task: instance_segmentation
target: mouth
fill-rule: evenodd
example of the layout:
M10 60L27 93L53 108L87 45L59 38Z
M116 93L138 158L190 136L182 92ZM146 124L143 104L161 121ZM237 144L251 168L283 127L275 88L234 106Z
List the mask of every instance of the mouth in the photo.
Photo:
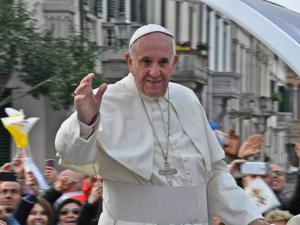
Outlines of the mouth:
M32 225L44 225L47 224L43 221L33 221Z
M8 206L10 206L14 204L10 201L5 201L4 200L3 205Z
M162 82L162 79L146 79L146 82L153 84L156 84Z
M65 224L72 225L76 225L77 221L76 219L69 219L71 220L67 220L63 223Z
M277 187L279 184L279 182L277 181L273 181L272 184L272 186Z

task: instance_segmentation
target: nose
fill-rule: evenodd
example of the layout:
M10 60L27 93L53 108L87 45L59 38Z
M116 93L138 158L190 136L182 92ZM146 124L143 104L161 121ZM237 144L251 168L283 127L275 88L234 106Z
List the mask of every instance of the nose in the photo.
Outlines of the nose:
M160 76L161 72L161 69L159 65L155 63L154 62L149 71L149 73L150 75L154 77L156 77Z
M7 192L8 193L5 193L4 197L7 198L11 198L12 197L11 193Z

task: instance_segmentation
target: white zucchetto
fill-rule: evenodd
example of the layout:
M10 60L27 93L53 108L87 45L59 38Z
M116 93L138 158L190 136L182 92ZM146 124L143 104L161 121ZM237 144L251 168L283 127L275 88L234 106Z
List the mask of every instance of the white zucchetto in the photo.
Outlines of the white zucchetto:
M148 34L156 32L160 32L170 36L173 38L174 38L174 35L169 31L165 28L159 25L155 24L147 24L149 25L145 25L137 29L132 36L129 43L129 48L131 47L134 42L135 42L140 38Z

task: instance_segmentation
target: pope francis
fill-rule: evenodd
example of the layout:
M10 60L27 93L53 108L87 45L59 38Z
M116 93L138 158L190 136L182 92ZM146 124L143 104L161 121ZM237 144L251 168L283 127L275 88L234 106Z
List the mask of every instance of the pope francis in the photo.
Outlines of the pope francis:
M83 78L75 91L74 103L76 110L61 126L56 136L55 144L61 164L86 174L100 174L103 178L103 212L99 220L99 225L182 224L197 224L206 225L211 224L212 215L218 216L226 225L264 225L268 224L252 205L243 190L237 186L224 161L224 153L209 125L203 108L192 90L169 81L179 59L175 51L175 41L171 32L159 25L149 24L138 29L130 39L129 50L125 55L129 70L129 74L121 80L111 85L101 84L97 90L92 90L92 82L94 74L89 74Z

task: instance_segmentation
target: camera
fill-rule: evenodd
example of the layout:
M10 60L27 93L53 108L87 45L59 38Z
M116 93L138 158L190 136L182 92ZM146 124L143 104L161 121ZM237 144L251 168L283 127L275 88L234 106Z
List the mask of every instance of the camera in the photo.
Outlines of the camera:
M264 162L257 162L247 161L249 162L245 162L240 165L240 172L241 174L258 175L266 175L267 173L267 164Z

